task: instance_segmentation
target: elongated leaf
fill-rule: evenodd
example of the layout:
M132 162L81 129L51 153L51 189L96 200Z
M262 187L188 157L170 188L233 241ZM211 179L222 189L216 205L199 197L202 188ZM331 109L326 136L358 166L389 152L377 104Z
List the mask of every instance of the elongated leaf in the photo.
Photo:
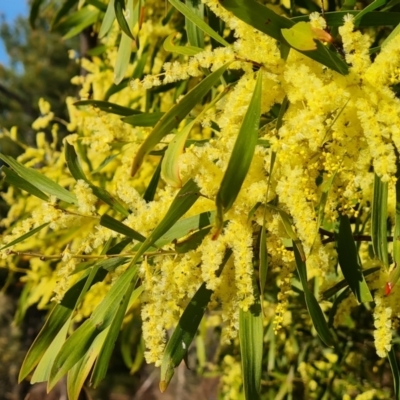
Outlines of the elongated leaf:
M223 218L223 214L231 208L239 193L250 167L253 157L258 137L258 132L261 114L262 75L261 69L258 73L258 75L253 94L239 131L227 168L225 172L218 192L216 197L217 217L216 219L217 231L222 230Z
M22 381L33 369L38 363L49 346L70 316L83 295L91 285L104 279L107 273L107 271L101 267L106 266L107 262L114 261L114 269L127 261L123 258L117 262L117 259L111 260L101 261L97 267L94 266L88 276L84 276L66 292L60 304L55 306L42 329L29 350L26 356L20 371L19 381Z
M10 166L17 174L40 190L50 195L54 195L59 199L71 204L77 204L77 200L75 196L64 188L55 182L43 175L39 172L33 169L26 167L11 157L5 155L0 153L0 158Z
M161 393L165 391L174 373L174 368L179 365L187 353L189 347L196 333L201 320L212 295L213 291L206 288L206 284L204 282L199 288L186 308L181 317L178 324L169 340L164 352L163 360L161 365L160 386Z
M264 220L263 225L261 229L260 235L259 252L259 271L260 289L261 295L263 295L265 288L267 277L268 265L267 242L266 238L265 219L265 213L264 216Z
M203 49L198 47L192 46L178 46L173 43L173 40L176 35L176 33L171 33L165 40L163 44L164 49L169 52L188 56L193 56L203 51Z
M131 264L125 272L111 287L108 293L92 314L91 318L85 321L66 341L55 359L52 367L47 389L51 389L58 381L65 374L82 358L89 349L98 334L99 334L110 325L118 310L121 301L127 293L132 281L137 274L136 260L134 259Z
M363 16L380 7L384 6L387 2L387 0L375 0L361 11L357 15L354 19L354 22L355 26L358 26L359 22Z
M114 70L114 83L119 84L123 79L125 75L127 69L129 65L131 53L131 47L133 39L131 32L134 26L134 14L135 16L133 0L128 0L127 7L129 13L126 20L122 14L122 19L119 11L117 11L117 7L123 0L115 0L115 10L117 19L121 27L122 20L128 24L125 28L130 33L126 33L124 30L121 34L121 38L118 50L116 63ZM139 1L137 5L139 5Z
M396 353L394 348L394 344L391 349L388 353L388 357L392 372L394 384L395 400L400 400L400 373L396 357Z
M375 256L388 268L389 264L388 257L387 232L387 221L388 213L387 209L388 197L388 182L382 182L380 178L375 174L374 183L374 195L372 204L371 227L372 244Z
M133 289L132 283L137 275L138 271L136 264L145 251L173 226L192 206L199 196L199 187L190 179L176 196L163 219L160 223L142 244L126 270L112 286L110 290L99 305L92 314L91 318L85 321L66 341L57 356L52 367L48 388L52 388L62 376L68 372L84 355L88 350L98 334L109 326L112 322L119 308L121 302L126 296L130 297Z
M110 327L108 327L97 336L86 353L82 358L69 372L67 378L67 391L69 400L78 400L82 388L92 368L94 363L100 352L109 331Z
M314 295L308 286L306 264L296 246L293 247L295 257L297 270L301 281L304 293L306 303L308 311L314 326L319 336L324 343L328 346L333 346L334 342L331 332L327 323L324 315L319 304Z
M122 118L122 121L131 125L134 126L150 127L156 125L165 114L164 112L155 112L153 113L145 113L134 115L129 116L124 118Z
M71 315L65 322L63 326L59 331L53 341L49 345L47 349L36 368L34 373L30 381L33 384L39 382L43 382L47 380L49 376L52 365L55 357L61 348L65 341L70 326L71 320Z
M389 294L400 277L400 178L399 166L397 171L396 192L396 204L395 225L393 238L393 259L395 263L395 270L391 271L389 280L387 283L386 291L388 295Z
M168 111L155 126L153 130L140 147L133 161L131 172L131 175L134 176L140 167L146 154L148 154L161 140L164 136L170 133L172 129L176 127L187 115L194 107L209 91L219 80L228 67L230 63L227 63L216 71L208 76L189 92L186 95L182 100Z
M178 0L167 0L180 12L190 21L204 32L224 46L228 47L231 45L225 40L216 32L202 19L197 15L187 6L183 3Z
M347 216L341 214L340 219L339 232L336 236L337 242L337 247L339 264L345 278L356 298L360 302L368 302L373 300L372 296L369 290L368 286L362 273L362 269L358 262L357 251L352 234L350 222Z
M132 39L127 36L122 32L120 42L118 50L116 62L114 70L114 83L119 84L124 78L126 72L129 65L131 55L131 51Z
M380 26L395 26L400 23L400 12L369 12L361 17L358 24L359 27ZM356 17L361 11L349 10L348 11L344 11L326 12L324 15L326 20L329 27L338 27L343 25L343 18L348 14L354 15ZM292 18L292 21L296 22L301 21L309 21L308 15L297 17Z
M16 239L8 243L2 247L1 246L0 250L3 250L7 248L15 245L21 242L34 235L45 227L49 225L49 222L48 222L41 225L22 235Z
M97 20L100 14L98 10L94 10L88 7L84 7L73 14L64 19L57 25L57 29L61 30L68 26L71 26L71 28L63 37L64 40L67 40L79 34L86 28L94 24Z
M243 385L246 399L253 400L260 399L260 392L262 368L263 346L263 333L262 312L259 294L256 286L254 286L256 302L250 307L248 311L239 310L239 335L242 364Z
M157 247L161 247L189 234L189 233L193 231L202 229L209 226L214 223L215 215L215 211L205 212L188 218L183 219L179 221L157 240L155 244Z
M143 287L141 286L133 290L137 283L137 279L134 279L131 284L131 289L127 290L132 293L131 297L127 296L121 301L120 306L110 326L105 340L95 364L93 372L90 379L91 384L96 388L100 382L106 375L110 359L122 325L126 310L129 309L138 298L143 291Z
M160 178L161 174L161 171L162 157L154 173L144 194L143 193L143 198L147 203L154 200L154 198Z
M220 4L237 17L251 26L279 41L283 40L281 33L281 29L287 29L292 27L296 23L287 18L280 16L270 9L254 0L225 0ZM344 60L336 53L330 50L318 41L316 50L308 51L299 51L306 56L311 58L320 63L342 74L348 74L348 67Z
M29 19L30 25L32 29L35 29L35 23L38 16L39 15L40 7L44 0L33 0L30 7L30 12Z
M84 173L81 166L76 152L74 147L67 142L65 145L65 156L68 167L72 175L77 181L82 180L86 181L89 185L94 195L104 202L112 207L116 211L120 213L126 217L129 215L129 211L125 209L123 205L104 189L92 184L87 178Z
M203 228L189 236L188 238L182 241L175 244L175 251L179 254L187 253L188 252L192 250L195 250L202 242L205 237L210 231L212 227L210 225L209 227Z
M108 4L107 9L100 28L99 35L99 39L103 38L110 30L114 21L115 17L114 0L110 0Z
M19 374L18 380L19 382L23 381L35 367L37 365L51 343L65 324L72 312L71 310L65 307L56 306L49 316L45 324L26 355Z
M141 242L145 241L146 238L128 226L110 216L106 214L104 214L100 219L100 225L101 225L116 232L120 233L133 239Z
M185 22L186 30L190 45L203 49L204 47L204 32L194 23L190 19L186 17ZM202 20L204 20L204 5L198 0L185 0L186 5L191 12L196 15Z
M343 279L336 284L322 293L322 299L328 299L333 296L342 289L348 286L346 279ZM379 266L375 267L374 267L364 270L362 270L363 276L365 277L371 274L380 270Z
M279 214L284 227L286 232L290 238L293 242L298 251L301 256L302 260L305 262L306 258L302 244L300 240L293 230L289 215L285 212L282 210L278 209Z
M182 187L182 181L180 177L179 170L179 164L178 166L179 156L182 154L185 147L185 143L190 132L197 121L197 118L184 127L180 132L176 134L174 138L169 145L166 151L162 162L161 171L161 176L164 181L169 185L177 188Z
M85 106L91 106L99 109L105 112L118 115L125 116L129 116L134 115L141 114L141 111L136 110L121 106L117 104L99 100L81 100L74 103L74 105L78 107Z
M55 15L52 21L51 22L51 30L54 30L57 26L57 25L67 14L72 8L74 5L78 3L78 0L66 0L62 5Z
M400 24L398 24L395 29L391 31L391 32L381 44L381 47L382 49L392 40L400 33Z
M11 169L4 166L1 169L6 175L5 181L11 185L27 192L45 201L49 200L48 196L28 181L21 177Z
M114 13L119 25L122 30L127 36L133 40L135 39L131 31L133 24L131 21L133 20L133 2L128 1L127 10L125 10L125 0L114 0ZM128 15L125 20L124 11Z

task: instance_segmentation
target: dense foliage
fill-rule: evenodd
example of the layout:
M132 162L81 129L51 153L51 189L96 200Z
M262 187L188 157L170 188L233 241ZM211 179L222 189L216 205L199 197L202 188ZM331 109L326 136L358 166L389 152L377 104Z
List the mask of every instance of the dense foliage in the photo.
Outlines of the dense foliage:
M179 363L195 350L198 372L220 374L220 398L366 399L400 397L400 378L395 347L400 313L398 287L400 252L400 183L398 173L400 142L400 102L397 93L400 76L400 34L391 28L400 22L395 3L375 2L359 12L351 2L330 5L330 13L302 15L319 9L314 3L273 4L251 0L169 1L169 6L158 0L114 0L106 1L65 1L52 24L68 39L88 29L99 41L80 65L87 71L72 80L80 87L79 98L68 98L68 134L61 149L57 145L57 120L47 99L39 99L41 115L34 123L36 143L16 159L0 153L7 190L2 196L11 208L2 223L6 229L1 246L2 267L20 272L22 262L30 266L24 270L21 309L33 304L49 310L49 318L26 357L19 376L22 380L32 373L31 382L47 381L50 389L67 373L69 398L76 399L86 379L96 387L104 377L118 336L126 366L135 372L143 359L160 367L160 390L165 391ZM35 0L32 7L32 23L43 1ZM205 359L207 347L217 348L213 359ZM45 141L44 128L53 131L53 142ZM207 342L211 331L219 342Z

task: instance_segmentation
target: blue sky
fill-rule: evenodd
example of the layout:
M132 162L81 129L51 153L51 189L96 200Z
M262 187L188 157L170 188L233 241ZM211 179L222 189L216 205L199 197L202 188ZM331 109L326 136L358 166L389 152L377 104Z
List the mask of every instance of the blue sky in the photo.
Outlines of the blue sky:
M11 24L17 16L22 15L28 15L28 4L27 0L0 0L0 14L4 16L7 22ZM0 63L7 64L8 60L4 47L2 40L0 38Z

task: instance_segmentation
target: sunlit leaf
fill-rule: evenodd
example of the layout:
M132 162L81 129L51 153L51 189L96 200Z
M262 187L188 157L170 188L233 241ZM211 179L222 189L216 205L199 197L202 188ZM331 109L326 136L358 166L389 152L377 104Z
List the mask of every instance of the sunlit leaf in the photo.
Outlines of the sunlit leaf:
M247 174L251 164L257 142L261 111L262 77L262 73L260 69L257 79L252 97L242 123L225 172L216 197L217 217L216 221L217 233L222 229L223 219L223 214L231 208L239 193Z
M134 158L131 170L131 175L134 176L142 164L144 158L161 140L164 136L170 133L172 129L176 127L219 80L228 67L230 63L228 63L223 66L209 75L190 91L185 96L182 100L181 100L164 115L156 125L153 130L140 147Z

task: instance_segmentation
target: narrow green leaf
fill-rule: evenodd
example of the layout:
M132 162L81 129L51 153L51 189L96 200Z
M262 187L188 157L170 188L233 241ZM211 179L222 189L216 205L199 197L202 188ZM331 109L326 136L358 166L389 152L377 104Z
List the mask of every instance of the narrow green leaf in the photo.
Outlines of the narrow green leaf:
M65 374L82 358L89 349L98 334L99 334L109 326L117 313L120 303L126 294L129 287L137 274L136 260L134 259L123 275L113 284L107 294L92 314L91 318L87 320L75 330L71 336L67 339L54 361L49 379L48 388L51 389L58 381Z
M161 174L161 171L162 157L156 169L144 194L143 193L143 198L146 202L147 203L154 200L154 198L160 178Z
M134 126L151 127L157 124L160 120L165 114L164 112L156 112L152 113L145 113L134 115L129 116L124 118L122 118L122 121L131 125Z
M218 42L224 46L228 47L231 45L225 40L216 32L201 18L195 13L187 6L183 3L178 0L168 0L172 5L190 21L200 29Z
M192 234L186 239L180 242L175 243L175 251L179 254L187 253L188 252L192 250L195 250L202 242L205 237L210 231L212 227L213 226L208 226L210 227L203 228Z
M126 217L129 215L129 211L125 209L123 205L104 189L92 184L87 178L84 173L81 166L76 152L74 147L67 142L65 145L65 156L67 165L72 175L77 181L82 180L86 181L89 185L94 195L104 202L112 207L116 211Z
M118 50L116 62L114 70L114 83L119 84L123 80L129 64L132 50L131 51L132 39L127 36L122 32L120 42Z
M110 0L100 28L99 35L98 34L99 39L103 38L110 30L114 21L115 17L114 0Z
M11 185L27 192L45 201L49 200L48 196L36 187L13 171L13 170L4 166L0 169L5 173L5 181Z
M189 18L185 17L185 24L187 35L190 45L195 46L202 49L204 48L204 33L196 24L192 22ZM186 5L191 12L196 15L202 20L204 20L204 4L202 4L200 0L185 0Z
M48 222L39 226L24 234L0 248L0 250L4 250L5 249L21 242L32 236L41 230L48 225L49 225L49 222Z
M348 286L346 279L343 279L333 286L322 293L322 299L326 300L333 296L342 289ZM362 270L363 276L365 277L371 274L380 270L379 266L375 267L374 267L364 270Z
M103 345L109 331L110 327L108 327L97 336L86 353L76 365L68 372L67 381L67 391L69 400L78 400L83 386L89 374L96 359L101 351Z
M35 23L38 16L39 15L40 7L44 0L33 0L30 7L30 12L29 19L30 25L32 29L35 29Z
M141 111L136 110L126 107L121 106L117 104L106 101L96 100L81 100L74 103L74 105L78 107L85 106L91 106L99 109L105 112L122 116L129 116L134 115L141 114Z
M197 121L196 119L186 125L181 131L177 133L169 145L164 155L161 167L161 176L164 181L170 186L178 188L182 187L182 181L180 177L179 170L179 156L182 154L185 147L185 143L190 132Z
M262 312L259 294L256 286L254 286L256 302L250 307L248 311L239 310L239 335L242 364L243 385L246 399L250 400L255 400L260 399L260 392L262 369L263 345L263 333Z
M339 231L336 235L338 258L339 264L345 278L356 298L360 303L365 302L369 302L373 300L372 296L369 290L368 286L362 273L362 269L358 261L357 252L351 228L350 221L346 215L341 215L340 218Z
M394 28L382 43L381 42L381 47L382 49L392 40L400 33L400 24L398 24L395 29Z
M75 196L64 188L55 182L43 175L39 172L33 169L26 167L11 157L5 155L0 153L0 158L10 166L17 174L40 190L50 195L54 195L59 199L71 204L77 204L77 200Z
M264 216L264 220L263 225L261 229L260 235L259 252L259 271L260 289L261 295L263 295L265 288L267 277L268 265L267 242L266 238L265 219L265 214Z
M215 215L215 211L209 211L187 218L180 220L156 241L155 244L157 247L161 247L165 245L173 242L182 237L187 236L191 232L205 228L209 226L214 223Z
M25 357L25 358L21 367L18 379L19 382L23 381L31 372L39 362L46 350L62 328L68 319L72 312L71 310L65 307L56 306L50 314L48 318Z
M334 342L331 332L319 304L314 295L308 286L307 275L307 271L305 262L302 258L297 246L293 246L295 257L297 270L298 272L303 289L306 303L308 311L314 326L319 336L324 343L328 346L333 346Z
M71 321L71 317L69 317L57 334L47 349L36 368L34 373L30 381L32 385L33 384L38 382L42 382L47 381L50 371L53 362L56 355L59 351L66 339L67 334L70 326Z
M199 288L187 306L180 319L178 324L169 340L164 352L164 355L161 366L160 385L161 392L165 392L174 373L174 368L179 365L187 353L189 347L197 331L199 325L212 295L213 291L206 288L206 284L204 282Z
M261 111L262 77L262 73L260 69L257 79L252 97L242 123L231 155L218 192L216 197L217 217L217 230L221 231L223 222L223 214L230 209L239 193L247 174L251 164L257 142Z
M282 40L281 29L286 29L290 28L294 25L294 21L277 14L269 8L261 4L254 0L224 0L221 5L241 20L264 33L281 42ZM299 51L306 56L311 58L320 63L342 74L348 74L348 67L344 60L335 52L332 51L318 41L316 50L308 51ZM343 18L341 24L343 24Z
M107 273L107 270L100 268L112 260L115 264L116 259L100 262L97 269L94 265L91 272L89 272L89 276L84 276L66 292L60 304L55 306L42 329L29 350L22 365L18 381L22 381L33 369L38 363L49 346L70 316L83 295L91 285L104 279ZM124 258L122 262L116 263L115 267L126 262Z
M387 209L388 199L388 182L382 182L380 178L375 174L374 183L374 195L372 203L371 227L372 245L376 259L377 257L387 269L389 265L388 256L387 233L387 221L388 213Z
M98 19L100 13L99 10L94 10L88 7L84 7L77 11L61 21L57 26L57 30L61 30L67 26L71 26L71 28L63 37L64 40L67 40L79 34L86 28L94 24Z
M101 225L109 229L122 234L133 239L138 241L141 242L145 241L146 238L128 226L110 216L106 214L104 214L100 219L100 225Z
M396 357L396 353L393 344L391 349L388 353L388 357L390 365L392 372L394 384L395 400L400 400L400 373Z
M400 12L369 12L361 17L358 24L358 27L388 26L395 26L400 23ZM347 10L349 11L343 11L327 12L324 14L326 22L329 27L339 27L343 25L343 18L348 14L354 15L355 17L361 12L359 11ZM305 21L309 21L309 16L307 15L292 18L292 22Z
M133 23L130 21L133 21L133 1L128 1L127 9L125 11L125 0L114 0L114 13L119 25L122 30L127 36L133 40L135 39L131 31L133 27ZM125 19L124 12L127 14Z
M105 377L113 350L116 342L125 316L126 310L130 308L143 291L143 287L141 286L133 290L137 283L137 279L133 279L131 285L131 289L128 289L128 293L132 292L132 296L125 296L121 302L117 312L108 330L107 336L101 349L99 356L96 361L90 381L95 389L101 381Z
M160 141L164 136L170 133L172 129L176 127L187 115L194 107L209 91L219 80L228 67L230 63L228 63L223 66L209 75L190 91L186 94L184 98L167 112L156 125L153 130L140 147L133 161L131 172L131 175L134 176L142 164L144 158Z
M385 5L387 2L387 0L375 0L361 11L361 12L358 13L354 19L354 23L356 27L359 25L359 22L363 16L380 7Z
M389 294L392 289L399 279L400 277L400 176L399 165L397 170L396 193L396 204L395 223L393 241L393 259L395 263L395 268L390 274L389 282L387 282L387 292L389 289Z
M293 242L298 251L301 256L302 260L305 262L306 258L302 244L300 240L294 231L292 227L292 223L291 223L289 215L285 212L283 210L277 209L286 232L290 238Z
M170 34L165 40L163 44L163 46L165 51L173 53L188 56L193 56L203 51L203 48L201 48L193 46L178 46L173 43L173 40L176 35L176 32Z
M52 21L51 22L51 28L49 28L53 31L57 26L57 25L67 14L78 2L78 0L66 0L62 5L55 15Z

